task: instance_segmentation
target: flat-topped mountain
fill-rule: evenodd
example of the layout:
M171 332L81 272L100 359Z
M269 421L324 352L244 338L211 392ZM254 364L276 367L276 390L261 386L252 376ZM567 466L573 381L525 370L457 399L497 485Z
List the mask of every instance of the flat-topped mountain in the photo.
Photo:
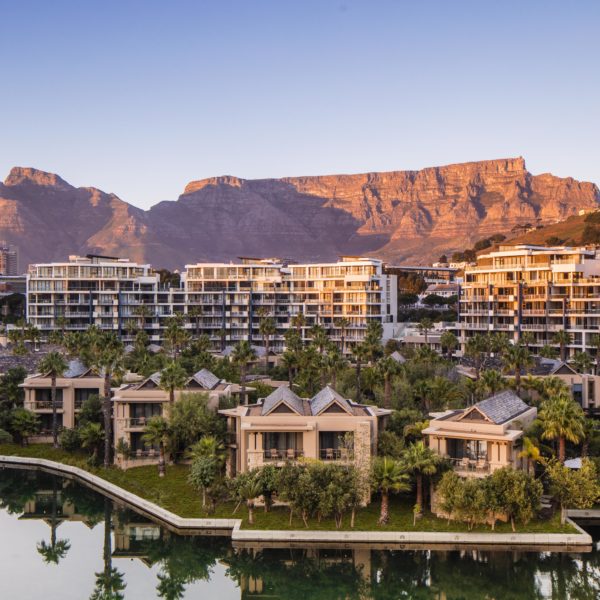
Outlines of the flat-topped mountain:
M459 250L488 235L509 232L515 225L552 223L600 205L600 193L596 185L546 174L531 175L520 157L427 168L422 170L255 180L245 180L228 175L190 182L177 201L163 201L146 212L96 188L75 188L56 175L29 168L14 167L0 188L0 238L19 246L22 270L29 262L65 259L68 254L91 252L124 256L160 267L181 268L186 262L232 260L241 255L286 257L309 261L334 259L341 254L369 254L396 263L424 264L441 254Z

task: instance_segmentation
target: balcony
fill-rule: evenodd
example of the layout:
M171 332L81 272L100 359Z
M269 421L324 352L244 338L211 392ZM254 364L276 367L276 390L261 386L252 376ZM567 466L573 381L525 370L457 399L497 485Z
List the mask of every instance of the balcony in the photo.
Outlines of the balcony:
M347 448L322 448L319 453L320 459L326 461L348 461L352 459L352 452Z
M280 450L276 448L272 448L264 451L263 457L265 462L279 462L289 460L296 460L304 456L303 450L291 449L284 450Z
M52 410L52 402L48 400L49 401L37 401L33 402L32 406L33 410ZM57 399L56 404L57 410L62 411L63 409L63 400L58 401Z
M476 476L484 476L490 473L490 464L484 457L477 460L465 457L463 458L457 458L449 457L448 459L451 463L455 472L458 474Z

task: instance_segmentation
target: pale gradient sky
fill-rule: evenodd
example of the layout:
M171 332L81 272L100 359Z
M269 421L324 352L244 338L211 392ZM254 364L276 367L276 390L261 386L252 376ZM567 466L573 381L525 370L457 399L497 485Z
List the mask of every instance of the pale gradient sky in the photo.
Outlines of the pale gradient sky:
M75 185L93 185L144 208L164 199L175 199L189 180L224 174L252 178L418 168L465 161L523 155L532 173L547 172L600 183L600 54L597 34L600 23L600 1L511 1L257 0L171 1L135 0L70 1L0 0L0 180L16 164L56 172Z

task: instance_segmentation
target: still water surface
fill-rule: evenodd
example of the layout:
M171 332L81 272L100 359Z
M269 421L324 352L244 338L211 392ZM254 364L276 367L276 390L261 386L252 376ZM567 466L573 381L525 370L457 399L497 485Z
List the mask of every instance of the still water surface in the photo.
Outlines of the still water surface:
M415 599L456 600L486 599L511 600L561 599L594 600L600 597L600 554L597 543L593 552L581 554L462 550L377 550L362 546L351 548L234 548L227 538L176 535L142 516L73 481L36 471L0 468L0 600L109 600L188 599L375 600ZM590 530L597 540L599 532Z

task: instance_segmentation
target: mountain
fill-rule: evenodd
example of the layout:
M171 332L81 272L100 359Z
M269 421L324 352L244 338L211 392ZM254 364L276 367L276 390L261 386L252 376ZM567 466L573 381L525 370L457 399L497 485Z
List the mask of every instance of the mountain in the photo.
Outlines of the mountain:
M96 188L75 188L56 175L30 168L14 167L0 189L0 238L19 246L21 269L31 262L63 259L70 254L91 252L128 257L160 267L181 268L186 262L236 259L240 255L275 256L305 260L331 260L342 254L364 254L381 257L391 262L425 264L441 254L463 249L481 238L496 233L509 233L516 225L553 223L600 205L600 193L596 185L546 174L530 175L522 158L509 158L406 171L257 180L244 180L229 175L190 182L177 201L164 201L144 211Z

